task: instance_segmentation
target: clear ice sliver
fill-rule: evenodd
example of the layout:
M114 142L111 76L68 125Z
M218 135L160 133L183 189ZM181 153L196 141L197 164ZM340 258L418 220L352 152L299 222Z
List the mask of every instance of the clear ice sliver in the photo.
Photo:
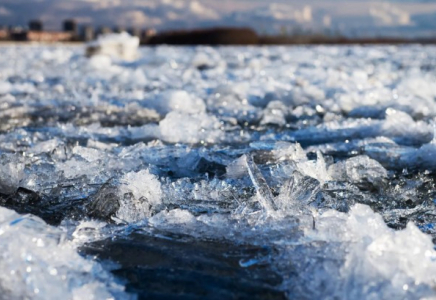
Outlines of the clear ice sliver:
M268 185L265 179L260 171L254 162L253 157L249 154L244 157L244 158L249 175L253 184L256 189L258 196L259 201L263 209L267 215L274 211L276 211L278 208L275 202L274 203L274 198Z

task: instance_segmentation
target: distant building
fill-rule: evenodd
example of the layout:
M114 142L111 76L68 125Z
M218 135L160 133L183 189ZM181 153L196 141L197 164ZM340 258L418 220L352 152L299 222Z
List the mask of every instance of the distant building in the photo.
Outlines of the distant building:
M42 21L38 20L32 20L30 21L28 26L30 31L43 31L43 25Z
M73 34L75 36L77 36L78 32L78 29L76 21L72 19L68 19L63 22L63 31L66 32Z
M75 35L71 32L61 32L41 31L28 31L26 40L28 41L35 42L64 42L71 41L74 39Z

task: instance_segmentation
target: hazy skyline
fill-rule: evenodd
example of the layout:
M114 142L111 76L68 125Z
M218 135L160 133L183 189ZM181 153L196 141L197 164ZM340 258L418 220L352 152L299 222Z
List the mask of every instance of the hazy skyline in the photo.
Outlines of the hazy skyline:
M272 2L264 0L223 0L218 2L213 0L100 0L0 0L0 25L26 25L30 19L41 19L44 23L46 29L59 29L62 21L67 18L75 18L79 23L97 25L117 25L129 27L153 27L159 30L217 26L249 26L260 32L277 32L283 30L293 30L297 28L316 31L338 31L346 34L369 35L434 35L436 24L436 1L404 1L326 0L299 1L295 0L277 0Z

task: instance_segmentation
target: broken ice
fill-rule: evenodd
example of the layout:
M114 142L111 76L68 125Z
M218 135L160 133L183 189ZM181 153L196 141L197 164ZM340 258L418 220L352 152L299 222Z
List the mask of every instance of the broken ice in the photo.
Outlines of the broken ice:
M142 236L152 236L151 243L160 240L205 243L213 242L218 252L230 245L241 251L220 253L219 261L246 274L255 272L281 279L267 288L291 299L431 299L436 297L436 254L432 240L436 238L435 126L436 110L436 52L433 46L345 47L267 47L259 48L163 47L137 49L136 41L125 35L102 38L99 42L99 54L87 59L82 46L0 46L0 249L0 292L8 299L107 298L128 299L145 292L143 287L134 289L135 282L124 267L108 261L95 261L80 250L93 245L110 245L98 249L102 254L120 239L129 247ZM156 272L152 265L137 265L136 270ZM192 266L208 262L193 255ZM119 43L127 47L123 53L114 53ZM245 254L237 262L225 263L241 253ZM260 250L253 255L243 252L252 247ZM217 283L216 290L225 289Z

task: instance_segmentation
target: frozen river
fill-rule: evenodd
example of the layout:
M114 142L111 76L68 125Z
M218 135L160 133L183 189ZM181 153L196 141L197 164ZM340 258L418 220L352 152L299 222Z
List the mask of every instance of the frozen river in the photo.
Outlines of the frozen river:
M103 56L85 57L82 46L0 46L0 299L381 299L436 299L436 254L433 241L436 236L436 47L413 46L383 47L318 47L177 48L169 47L141 48L139 58L132 62L119 61Z

